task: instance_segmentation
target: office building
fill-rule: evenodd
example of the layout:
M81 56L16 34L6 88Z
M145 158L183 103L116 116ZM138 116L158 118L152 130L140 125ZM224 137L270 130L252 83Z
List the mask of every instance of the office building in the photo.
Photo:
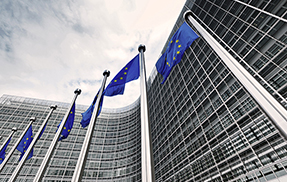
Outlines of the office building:
M173 70L164 85L159 84L162 79L156 72L150 77L149 98L155 169L155 173L157 181L279 181L286 181L286 133L277 125L281 120L275 119L270 111L258 96L264 92L263 97L267 97L280 107L286 121L286 75L287 62L286 43L287 28L286 19L287 1L268 1L196 0L194 1L187 1L170 35L169 40L184 20L184 13L189 10L193 13L185 15L188 23L200 36L186 51L182 61ZM254 84L259 92L254 94Z
M109 114L101 113L101 117L97 121L96 127L87 159L83 179L83 181L94 181L98 179L102 179L102 181L140 181L141 177L141 161L140 134L140 122L138 102L133 105L118 109L106 109ZM36 117L36 121L32 125L33 131L33 135L35 135L50 110L49 105L56 105L58 106L49 120L44 133L34 147L34 155L31 159L27 160L16 181L33 181L40 165L54 137L58 125L64 116L70 104L58 102L35 99L7 95L3 95L0 99L0 115L1 135L2 137L1 144L11 132L11 127L17 127L18 131L14 134L7 150L7 154L16 142L24 129L28 125L30 117ZM80 124L81 118L81 113L87 109L87 106L76 105L76 112L74 125L68 138L58 142L54 153L46 171L43 180L48 182L65 181L71 181L73 174L87 129L83 129ZM20 152L16 150L11 158L3 170L0 174L0 181L8 181L18 163Z
M287 2L282 0L187 0L185 5L163 49L163 53L170 39L186 18L187 22L200 37L186 50L181 62L175 66L164 84L160 84L163 77L154 69L148 80L148 98L155 176L156 181L162 182L185 181L195 182L204 181L287 181L287 150L285 120L287 104L286 100L287 94L287 16L286 12ZM85 169L83 181L141 181L140 106L138 99L131 105L124 108L103 110L98 120ZM44 119L49 110L49 105L56 103L59 107L52 115L45 133L36 145L33 158L27 161L18 178L19 181L32 181L52 139L57 125L62 118L69 104L5 95L0 98L0 128L4 137L9 135L11 128L15 126L22 129L27 125L30 116L36 116L39 123ZM87 106L77 106L75 125L69 137L58 144L55 152L44 177L44 181L67 181L71 180L84 137L86 129L82 129L79 123L81 119L80 113L86 110ZM0 181L8 179L17 163L18 157L15 153L0 176ZM36 122L32 127L36 132L40 125ZM15 142L18 131L11 143ZM192 13L184 15L189 9Z

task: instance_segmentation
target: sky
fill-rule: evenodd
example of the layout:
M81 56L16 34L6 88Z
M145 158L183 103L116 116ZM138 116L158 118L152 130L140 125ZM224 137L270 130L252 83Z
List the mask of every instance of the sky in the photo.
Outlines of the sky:
M78 97L76 103L83 105L90 105L102 82L104 69L111 72L106 84L134 57L138 54L138 46L143 43L146 47L145 56L147 80L153 68L184 5L185 0L60 0L41 0L37 1L31 0L0 0L0 96L5 94L71 103L74 93L74 89L79 88L83 91ZM139 79L126 84L124 95L120 95L112 97L105 97L103 107L110 108L118 108L128 106L137 100L140 95Z

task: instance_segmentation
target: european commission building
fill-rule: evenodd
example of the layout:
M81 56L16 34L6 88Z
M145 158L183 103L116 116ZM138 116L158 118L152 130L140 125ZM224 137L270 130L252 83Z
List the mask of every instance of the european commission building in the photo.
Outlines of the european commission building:
M159 182L188 181L192 182L211 181L287 181L287 109L287 0L187 0L185 5L163 49L163 54L171 37L185 20L199 36L185 52L181 62L174 67L165 83L161 84L162 76L154 69L147 82L147 88L155 180ZM125 108L113 109L103 109L97 121L84 170L82 181L108 181L112 182L127 181L142 181L141 156L141 118L140 99ZM51 143L58 125L70 104L8 95L3 95L0 99L0 125L1 145L10 134L13 127L17 127L18 131L14 135L5 153L9 153L32 116L37 118L33 125L33 132L36 133L49 112L51 104L55 104L59 107L54 111L42 136L34 147L34 154L32 158L26 161L16 181L29 182L33 180ZM87 130L80 126L81 114L88 107L77 105L74 126L68 138L58 142L42 181L52 182L61 181L71 181ZM8 181L19 162L20 151L15 151L0 174L0 181Z

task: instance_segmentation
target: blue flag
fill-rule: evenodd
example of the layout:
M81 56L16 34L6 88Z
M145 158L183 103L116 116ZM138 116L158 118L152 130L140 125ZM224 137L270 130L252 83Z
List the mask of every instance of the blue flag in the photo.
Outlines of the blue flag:
M22 153L19 159L19 161L21 160L26 151L33 139L32 129L32 125L31 125L26 133L22 139L17 147L17 151L18 150ZM33 155L33 149L32 149L28 157L29 160Z
M46 129L47 123L46 124L43 129L38 138L39 140L41 138L42 134L43 134L45 129Z
M67 138L73 126L75 115L75 103L74 103L72 108L68 116L67 120L63 129L61 135L59 139L59 141L63 139ZM62 120L57 127L59 128L61 124L61 122L64 120Z
M94 111L94 106L98 97L99 91L101 90L99 90L94 99L92 103L88 109L83 113L81 113L82 117L82 119L80 123L82 126L84 128L89 125L91 117L92 117L93 109ZM103 98L103 96L100 103L100 107L99 109L98 116L100 113L102 108Z
M162 84L163 84L169 75L173 67L180 62L185 50L192 44L192 42L198 38L198 35L184 22L182 25L173 36L170 41L166 50L163 54L159 59L156 64L157 71L163 76L163 79Z
M104 96L112 96L120 94L123 94L125 86L125 83L138 79L139 75L140 75L139 66L139 55L137 55L115 76L106 88L103 93L103 95L100 102L100 107L98 112L98 116L100 114L102 107L103 100ZM83 113L82 114L81 126L84 128L89 125L92 115L96 101L98 98L99 90L92 103L88 109Z
M139 62L139 55L136 55L131 61L114 77L106 88L104 92L104 95L107 96L114 96L119 94L123 94L124 92L125 87L125 83L138 79L139 75L140 75Z
M0 152L0 164L2 164L3 160L4 162L6 152L5 152L8 145L11 139L11 137Z

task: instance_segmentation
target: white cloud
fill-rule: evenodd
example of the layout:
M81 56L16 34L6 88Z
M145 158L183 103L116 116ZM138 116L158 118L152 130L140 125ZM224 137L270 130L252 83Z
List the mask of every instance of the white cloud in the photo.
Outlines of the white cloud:
M109 69L111 74L107 81L111 80L123 66L137 54L139 44L144 43L147 49L145 54L147 73L147 78L155 64L181 10L186 0L173 1L169 0L113 0L97 1L93 0L75 1L45 1L41 2L35 1L16 1L2 0L0 4L1 15L0 20L0 94L9 94L28 97L66 102L70 102L73 97L73 92L77 87L82 89L82 94L78 97L77 104L90 105L101 84L103 78L102 74L105 69ZM126 106L134 102L140 95L139 80L126 84L125 95L105 98L104 107L114 108Z

